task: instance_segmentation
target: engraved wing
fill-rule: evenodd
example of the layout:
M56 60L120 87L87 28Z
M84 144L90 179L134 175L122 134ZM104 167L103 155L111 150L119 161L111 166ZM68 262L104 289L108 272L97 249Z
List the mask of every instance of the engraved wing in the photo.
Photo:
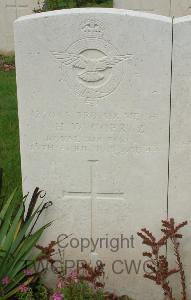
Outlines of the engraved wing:
M108 68L112 68L115 65L124 60L130 59L133 56L130 54L126 54L128 55L118 55L111 58L109 57L105 57L96 61L96 68L98 71L102 71Z
M86 69L88 66L89 62L90 61L83 56L81 55L76 55L71 53L63 52L54 52L54 51L52 52L56 59L62 63L66 65L71 65L78 68L82 69Z
M94 82L102 80L105 76L102 71L106 70L106 69L110 68L124 60L130 59L132 56L131 54L123 55L117 55L113 57L106 57L93 59L91 58L87 58L82 55L80 55L69 53L65 51L57 52L53 51L52 53L58 61L65 65L71 65L74 67L85 70L85 71L78 75L78 77L84 81L89 82Z

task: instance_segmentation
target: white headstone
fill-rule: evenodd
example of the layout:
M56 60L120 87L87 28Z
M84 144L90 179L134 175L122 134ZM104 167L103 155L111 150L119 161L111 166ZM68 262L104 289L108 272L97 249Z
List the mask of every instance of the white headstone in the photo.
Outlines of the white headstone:
M191 14L191 0L172 0L171 3L171 16L179 17L186 16Z
M73 9L24 17L15 22L15 30L17 78L22 166L23 186L25 192L32 191L34 187L39 186L47 191L47 199L53 201L54 205L44 220L58 219L44 236L44 244L56 238L58 234L73 234L73 238L104 238L109 240L122 237L129 238L129 249L127 249L127 240L124 241L123 248L114 253L111 249L116 241L107 248L106 243L95 250L92 257L104 260L107 267L107 288L116 290L122 294L126 293L136 299L146 300L163 300L162 293L147 280L143 279L143 265L141 240L135 234L143 227L149 227L158 232L158 224L162 217L166 219L168 170L170 90L171 68L171 18L112 9ZM88 258L91 248L86 249L81 254L79 248L73 249L69 247L65 250L65 258L75 259L80 258ZM137 275L132 265L133 261L138 270ZM132 267L129 275L126 268ZM132 242L131 235L135 238Z
M38 7L38 0L1 0L0 3L0 54L10 54L14 52L14 41L13 28L13 24L16 19L21 16L30 14L32 13L34 9Z
M190 33L191 29L191 16L179 18L174 20L174 34L173 57L173 71L172 94L172 106L171 129L170 174L169 208L169 216L174 217L179 222L186 220L189 222L189 226L182 231L185 235L182 242L183 250L181 247L181 254L186 272L187 288L189 294L188 299L191 297L191 288L190 284L191 276L190 272L191 268L190 252L191 244L190 234L191 208L191 116L191 104L190 100L191 90L191 76L190 72L191 68L191 37Z
M174 16L176 17L190 15L191 13L191 0L114 0L114 6L115 8L126 9L132 10L149 12L150 13L163 15L168 16Z
M138 11L148 12L150 13L163 15L168 16L170 15L170 1L172 0L114 0L114 7L116 8L133 10Z

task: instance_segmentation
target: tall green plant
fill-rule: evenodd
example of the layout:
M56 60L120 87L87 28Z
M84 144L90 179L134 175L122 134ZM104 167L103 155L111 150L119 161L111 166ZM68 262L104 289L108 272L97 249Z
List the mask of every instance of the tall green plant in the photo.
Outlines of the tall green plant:
M3 181L3 170L4 169L0 168L0 198L1 196L2 189Z
M42 200L42 198L36 209L37 199L45 197L40 190L36 188L31 199L27 213L25 211L25 204L27 197L25 197L23 201L19 202L15 200L16 191L13 192L2 207L0 211L0 299L3 300L7 299L13 295L18 291L18 285L25 280L25 270L31 267L35 260L35 257L30 257L32 248L33 248L41 236L45 228L49 226L50 223L35 231L34 232L34 227L41 213L48 205ZM25 285L28 282L24 282ZM27 281L29 281L28 277Z

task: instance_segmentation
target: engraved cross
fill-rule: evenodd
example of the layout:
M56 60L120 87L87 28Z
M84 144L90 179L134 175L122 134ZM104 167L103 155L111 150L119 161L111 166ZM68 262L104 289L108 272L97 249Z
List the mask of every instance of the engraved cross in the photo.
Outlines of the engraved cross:
M90 164L90 191L88 192L65 192L64 195L67 196L72 197L82 197L89 198L92 200L96 200L97 198L101 198L108 199L117 198L121 197L124 193L119 192L114 193L108 192L100 193L96 192L96 187L97 183L96 176L96 163L99 161L95 160L89 160Z
M97 178L96 165L98 161L96 160L89 160L90 166L90 191L88 192L66 192L65 191L64 196L80 199L78 198L85 199L89 199L91 202L91 217L90 215L91 221L91 237L94 237L94 229L95 224L94 215L94 205L96 201L96 199L109 199L107 200L113 199L117 200L121 199L124 194L124 193L117 192L119 193L114 193L108 192L110 193L98 193L97 190ZM95 259L97 259L98 261L97 253L91 251L90 255L91 259L90 257L92 264Z
M89 160L90 166L90 191L88 192L66 192L65 191L64 196L75 198L88 199L90 199L91 203L91 235L93 238L94 228L94 205L96 201L96 199L106 199L110 200L112 199L119 200L125 194L121 192L107 192L101 193L97 192L97 181L96 176L97 178L96 169L96 165L98 161L96 160Z

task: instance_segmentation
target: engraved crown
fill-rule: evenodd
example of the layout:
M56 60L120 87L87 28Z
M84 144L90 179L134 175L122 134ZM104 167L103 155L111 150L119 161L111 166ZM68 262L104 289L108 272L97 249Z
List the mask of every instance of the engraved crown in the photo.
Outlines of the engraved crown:
M85 21L81 24L81 31L87 35L87 36L92 37L98 37L103 35L103 27L102 23L98 20L94 18L91 18Z

